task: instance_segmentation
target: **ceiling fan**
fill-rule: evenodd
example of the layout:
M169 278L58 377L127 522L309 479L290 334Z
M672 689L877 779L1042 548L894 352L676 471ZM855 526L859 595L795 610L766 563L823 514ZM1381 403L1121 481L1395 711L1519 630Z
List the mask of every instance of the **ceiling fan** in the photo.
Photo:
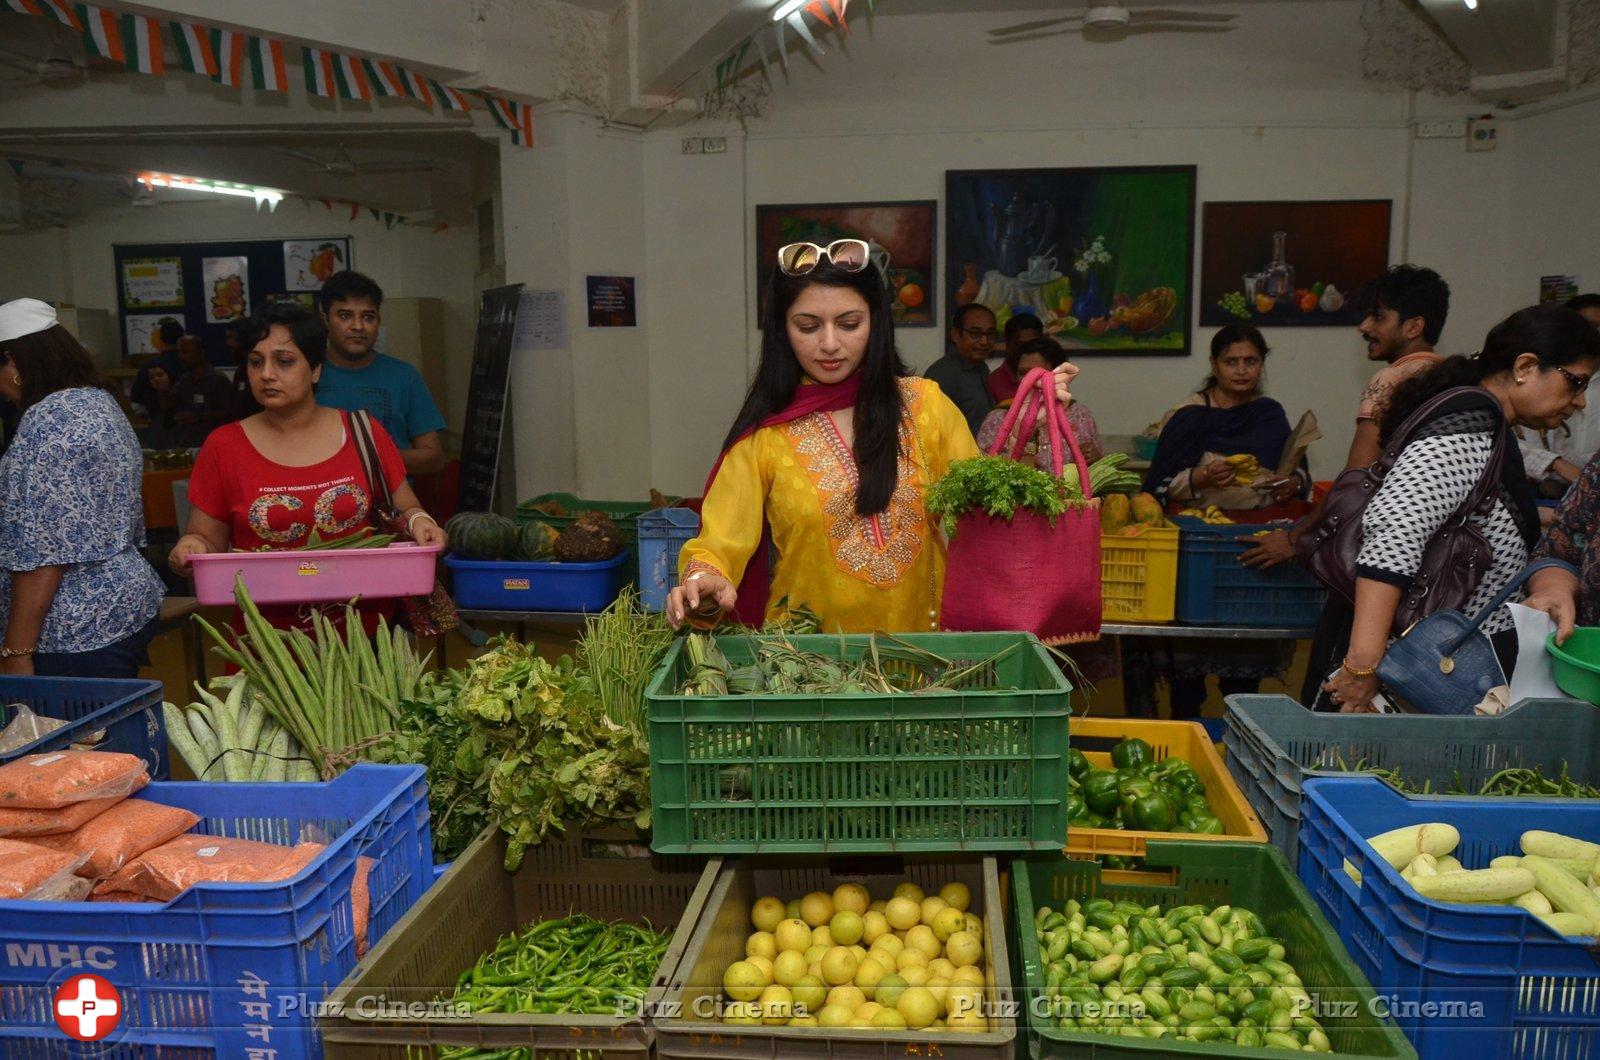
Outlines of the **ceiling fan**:
M431 160L419 158L388 161L357 162L350 154L346 146L341 143L331 157L324 157L309 151L293 148L279 148L284 154L310 164L310 168L331 176L348 177L372 174L430 172L435 168Z
M1130 9L1120 4L1089 4L1083 13L1021 23L988 31L991 44L1007 44L1075 33L1090 41L1116 41L1130 35L1165 32L1213 33L1230 31L1236 14L1169 9Z
M24 87L37 85L60 86L75 84L83 80L87 73L86 68L75 63L69 56L54 54L53 47L43 56L28 54L0 47L0 66L14 72L13 76L5 77L0 83L7 87Z

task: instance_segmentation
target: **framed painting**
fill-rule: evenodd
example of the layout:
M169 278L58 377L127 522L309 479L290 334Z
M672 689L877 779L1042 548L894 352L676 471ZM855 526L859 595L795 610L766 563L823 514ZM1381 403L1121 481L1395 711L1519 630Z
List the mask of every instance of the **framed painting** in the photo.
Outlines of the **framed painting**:
M1360 323L1361 314L1350 301L1351 293L1383 273L1388 266L1392 200L1347 200L1343 201L1279 201L1207 202L1202 209L1201 323L1212 327L1243 321L1262 327L1348 327Z
M824 246L840 238L860 238L869 244L875 264L883 273L891 293L891 309L896 327L933 327L939 325L934 269L937 205L932 199L923 201L761 205L756 208L756 253L758 308L762 320L765 316L765 292L781 246L794 242L809 242Z
M1190 290L1193 265L1196 167L1189 166L946 171L946 289L950 308L976 302L993 309L1001 326L1014 315L1028 312L1041 318L1047 333L1075 354L1186 356L1191 345Z

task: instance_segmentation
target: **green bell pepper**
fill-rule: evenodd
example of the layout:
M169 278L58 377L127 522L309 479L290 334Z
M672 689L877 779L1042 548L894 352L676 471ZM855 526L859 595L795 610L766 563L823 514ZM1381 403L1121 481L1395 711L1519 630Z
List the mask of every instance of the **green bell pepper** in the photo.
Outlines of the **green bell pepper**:
M1135 799L1131 809L1134 825L1138 830L1166 832L1172 829L1175 817L1172 805L1166 797L1158 792L1153 792Z
M1214 835L1222 835L1226 833L1224 827L1218 818L1209 814L1203 816L1197 815L1194 822L1193 832L1197 834Z
M1094 770L1083 778L1081 789L1083 799L1089 809L1098 814L1108 814L1117 807L1120 797L1118 779L1113 772L1105 770Z
M1082 817L1087 811L1087 806L1081 795L1074 793L1068 795L1066 801L1067 819L1071 821Z
M1075 748L1070 748L1068 754L1069 775L1073 777L1080 777L1091 770L1091 766L1083 752Z
M1152 746L1140 738L1127 738L1114 745L1110 753L1113 764L1119 768L1136 769L1152 761L1154 757Z

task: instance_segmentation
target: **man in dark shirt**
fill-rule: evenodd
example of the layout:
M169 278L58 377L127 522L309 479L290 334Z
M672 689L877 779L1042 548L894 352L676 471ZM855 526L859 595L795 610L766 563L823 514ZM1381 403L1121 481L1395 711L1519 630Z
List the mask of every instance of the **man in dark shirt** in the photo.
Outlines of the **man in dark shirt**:
M957 308L949 335L953 349L927 370L926 377L937 382L945 394L961 411L974 435L995 404L987 388L988 368L986 362L993 352L997 322L994 313L984 305L972 303Z
M172 413L172 420L177 429L179 444L189 448L199 447L213 429L231 419L232 387L228 378L209 366L201 340L197 336L186 335L178 341L176 352L181 373L172 386L167 400Z

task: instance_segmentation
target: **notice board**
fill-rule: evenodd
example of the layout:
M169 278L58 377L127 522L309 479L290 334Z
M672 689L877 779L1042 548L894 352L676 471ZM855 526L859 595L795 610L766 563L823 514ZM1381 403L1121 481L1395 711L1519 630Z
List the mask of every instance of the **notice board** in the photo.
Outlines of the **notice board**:
M213 364L224 364L229 313L249 313L268 302L291 298L312 306L320 283L336 271L354 267L352 238L348 235L318 237L130 244L113 246L119 320L124 357L146 350L151 332L168 318L182 323L186 332L200 336Z
M457 511L494 511L494 494L498 477L507 389L523 284L517 283L482 292L461 448Z

